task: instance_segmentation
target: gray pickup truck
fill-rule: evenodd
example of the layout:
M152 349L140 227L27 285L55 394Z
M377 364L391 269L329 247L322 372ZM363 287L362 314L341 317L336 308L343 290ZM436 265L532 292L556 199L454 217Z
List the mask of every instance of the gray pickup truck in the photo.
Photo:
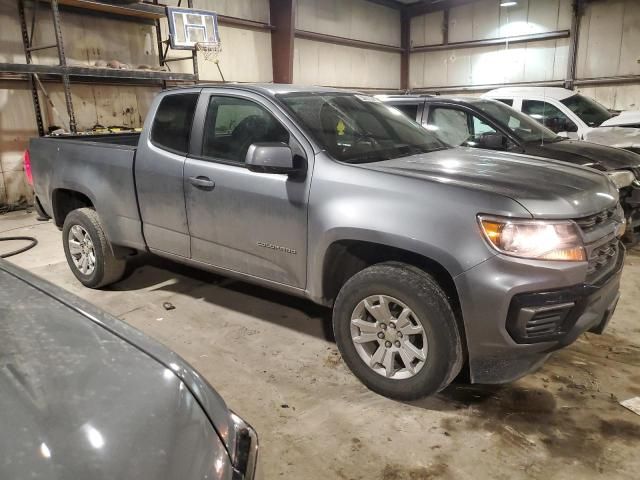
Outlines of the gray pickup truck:
M605 175L582 167L517 154L448 147L399 111L369 96L325 88L299 88L288 85L204 85L163 91L154 101L141 134L36 138L30 142L30 163L39 207L62 229L65 253L73 273L85 285L94 289L121 279L127 257L141 250L302 297L332 308L335 339L346 364L367 387L386 396L408 401L443 390L466 365L472 382L493 383L513 381L538 367L555 350L571 343L584 331L602 332L616 307L625 252L618 238L625 228L616 188Z

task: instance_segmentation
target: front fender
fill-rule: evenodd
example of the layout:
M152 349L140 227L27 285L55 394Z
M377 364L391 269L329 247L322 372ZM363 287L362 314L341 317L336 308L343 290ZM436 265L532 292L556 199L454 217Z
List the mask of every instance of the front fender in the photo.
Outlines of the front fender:
M422 256L441 265L452 278L495 255L482 237L477 221L478 213L508 214L525 217L531 216L521 205L511 199L489 192L477 191L444 184L413 179L343 164L324 159L317 161L310 196L307 294L316 301L324 299L323 278L327 255L332 244L343 240L368 242L398 249Z

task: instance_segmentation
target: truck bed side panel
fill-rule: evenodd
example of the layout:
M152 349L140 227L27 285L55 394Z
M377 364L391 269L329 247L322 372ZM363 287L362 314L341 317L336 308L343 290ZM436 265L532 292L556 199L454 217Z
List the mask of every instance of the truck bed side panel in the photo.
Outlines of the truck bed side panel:
M30 150L35 190L45 211L54 218L52 200L56 190L65 189L83 194L90 199L99 215L107 237L112 244L140 249L144 249L145 245L142 233L134 181L134 163L136 148L132 146L71 139L37 138L31 140Z

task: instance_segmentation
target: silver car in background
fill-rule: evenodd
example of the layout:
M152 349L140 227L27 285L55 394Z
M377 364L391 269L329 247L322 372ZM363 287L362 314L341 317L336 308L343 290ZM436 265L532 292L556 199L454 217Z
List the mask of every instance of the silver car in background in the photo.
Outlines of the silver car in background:
M203 378L178 355L129 326L68 293L0 259L0 475L1 479L94 480L106 479L201 480L253 480L257 455L257 435L251 427L227 408L224 401Z

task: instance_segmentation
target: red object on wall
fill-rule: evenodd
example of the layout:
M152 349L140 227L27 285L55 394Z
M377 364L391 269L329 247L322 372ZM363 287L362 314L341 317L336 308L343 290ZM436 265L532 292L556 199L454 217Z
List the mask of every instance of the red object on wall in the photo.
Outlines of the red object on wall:
M32 185L33 187L33 179L30 158L29 150L28 149L24 151L23 158L23 162L24 170L27 181L31 187Z

